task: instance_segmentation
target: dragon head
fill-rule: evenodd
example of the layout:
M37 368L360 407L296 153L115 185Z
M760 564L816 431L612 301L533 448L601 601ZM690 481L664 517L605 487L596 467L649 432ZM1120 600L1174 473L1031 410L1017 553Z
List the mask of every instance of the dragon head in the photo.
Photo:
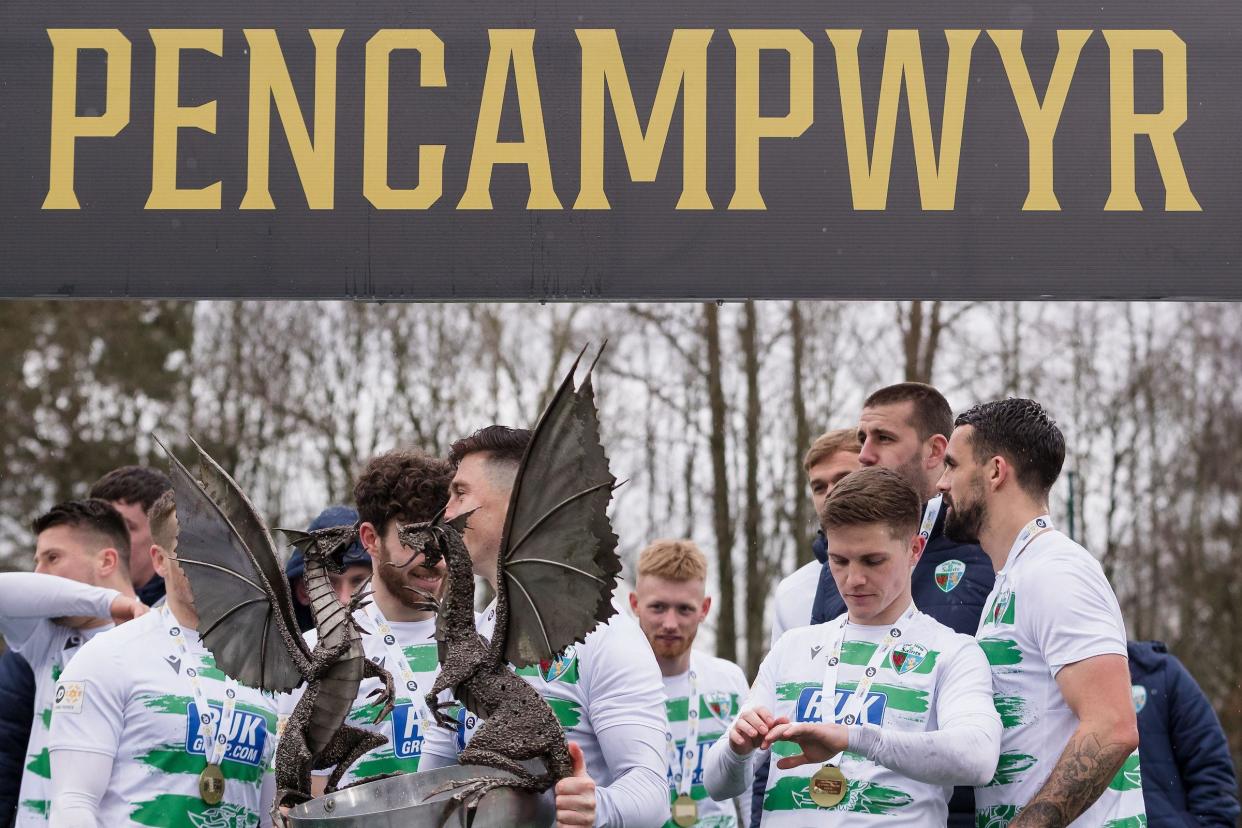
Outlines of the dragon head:
M280 530L295 548L299 549L307 562L313 561L322 565L335 575L344 571L344 555L350 546L358 540L359 522L351 525L328 527L307 532L296 530Z

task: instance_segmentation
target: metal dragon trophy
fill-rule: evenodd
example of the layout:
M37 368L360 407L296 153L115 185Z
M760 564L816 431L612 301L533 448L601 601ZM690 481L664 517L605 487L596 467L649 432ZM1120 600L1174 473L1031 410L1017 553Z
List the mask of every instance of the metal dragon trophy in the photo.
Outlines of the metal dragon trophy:
M305 680L307 687L281 733L274 764L278 790L272 811L276 823L279 809L311 799L310 771L335 766L326 788L331 793L345 770L365 752L386 742L385 737L344 723L364 678L377 676L383 684L376 692L381 708L377 723L392 710L392 676L366 658L352 612L366 595L361 590L345 608L335 598L328 575L342 570L342 555L353 539L354 527L332 528L313 533L285 532L305 553L305 580L318 637L314 650L309 650L298 632L288 585L270 534L254 506L230 476L194 442L200 460L197 480L161 442L169 457L179 529L175 556L190 583L204 645L212 654L219 669L244 685L272 692L289 692Z
M445 559L448 581L436 628L440 647L440 673L425 700L440 726L453 726L440 711L437 695L447 689L472 713L484 721L460 755L460 762L498 769L506 774L454 779L443 787L457 791L451 801L472 811L484 794L498 787L543 792L571 772L571 760L560 723L538 691L511 670L548 661L584 637L615 613L611 600L621 566L616 550L618 540L605 513L616 484L602 445L589 368L581 387L573 387L580 354L538 421L516 475L498 555L495 630L489 642L475 630L473 565L459 532L470 514L448 523L437 521L406 526L398 532L404 546L426 555L426 566ZM533 773L523 762L540 761L545 769Z

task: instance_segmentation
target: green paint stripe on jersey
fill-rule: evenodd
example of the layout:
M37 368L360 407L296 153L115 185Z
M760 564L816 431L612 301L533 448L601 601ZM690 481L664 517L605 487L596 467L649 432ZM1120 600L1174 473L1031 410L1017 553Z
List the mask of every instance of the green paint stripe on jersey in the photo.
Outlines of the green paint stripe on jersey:
M1018 664L1022 662L1023 656L1016 642L1012 640L989 638L985 638L977 641L987 658L989 665L994 666L1009 666Z
M162 794L151 800L135 803L129 817L134 822L154 828L252 828L260 823L258 814L242 806L229 803L222 803L216 806L209 806L197 797L171 794Z
M680 722L688 720L688 713L689 701L687 697L679 697L666 700L666 713L670 722ZM710 721L715 715L711 709L706 698L701 696L700 700L699 717L701 721ZM737 693L729 693L729 709L724 715L730 718L736 715L740 708L740 702Z
M1001 805L995 805L985 809L977 809L975 815L975 828L1007 828L1010 822L1017 817L1019 810L1016 805L1005 804Z
M1129 756L1109 784L1110 789L1122 792L1141 789L1140 757L1137 751Z
M1034 756L1020 753L1009 752L1001 754L996 771L992 780L988 783L988 787L1011 784L1020 780L1021 776L1037 764L1037 760Z
M409 664L411 670L416 673L426 673L436 670L439 660L437 643L413 645L403 648L403 653Z
M63 666L58 663L54 663L51 667L51 675L53 683L58 682L63 671Z
M1148 821L1145 814L1140 814L1134 816L1112 820L1103 824L1102 828L1146 828Z
M39 712L39 719L42 723L44 729L50 730L50 723L52 715L52 709L49 707Z
M47 748L43 748L26 766L26 770L40 777L50 780L50 755Z
M205 757L199 754L191 754L186 752L182 744L166 744L151 750L143 755L136 757L136 761L140 762L167 774L191 774L197 777L206 767ZM264 765L254 766L226 759L219 768L224 778L246 783L258 782L265 769Z
M183 716L187 714L189 704L192 700L189 696L169 695L159 695L145 699L143 703L146 708L158 713ZM263 718L268 732L274 736L276 731L277 720L276 716L271 709L257 706L243 702L238 702L235 708Z
M50 813L50 800L29 800L22 800L20 804L21 808L27 811L32 812L42 818L47 818Z
M703 733L699 734L699 744L708 746L709 747L723 735L723 731L712 733ZM686 739L684 738L675 739L675 746L684 746Z
M368 754L351 768L350 772L355 779L368 779L386 774L403 773L412 773L417 771L422 756L415 756L407 758L396 758L391 749L383 749Z
M1007 729L1028 723L1026 717L1027 713L1026 700L1019 696L1009 696L995 695L994 700L994 706L1000 716L1003 728Z
M841 659L843 663L861 666L867 666L878 645L874 643L862 641L848 641L843 644ZM933 671L939 651L929 650L920 664L912 670L907 671L908 674L927 674ZM896 672L891 664L892 653L880 668Z
M374 724L376 718L382 710L382 706L378 704L373 703L353 708L347 717L347 721L364 723L369 725Z
M876 815L885 815L910 805L914 800L909 794L903 791L858 780L849 780L845 798L837 805L830 808L821 808L812 801L808 791L808 777L787 777L780 778L765 794L763 806L764 811L812 810L840 812L844 811Z
M545 697L545 702L551 707L563 729L568 730L578 725L581 720L581 707L579 703L573 701L551 697Z
M822 686L822 682L816 681L810 682L798 682L777 684L775 691L775 696L778 701L795 701L800 695L802 691L807 688L814 688L818 689Z

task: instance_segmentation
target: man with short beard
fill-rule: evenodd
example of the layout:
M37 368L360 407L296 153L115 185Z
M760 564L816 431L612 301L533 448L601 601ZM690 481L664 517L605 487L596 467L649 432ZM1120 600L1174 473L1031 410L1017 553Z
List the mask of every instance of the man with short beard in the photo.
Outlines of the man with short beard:
M670 724L668 734L669 782L672 813L664 828L689 825L728 828L749 823L749 798L738 796L736 808L732 801L717 802L709 798L703 784L703 760L708 748L730 727L750 687L744 674L735 663L691 649L699 627L711 608L711 598L705 594L707 567L705 556L691 540L655 540L639 554L635 589L628 598L661 669L666 694L665 708Z
M445 507L453 468L446 462L418 451L396 450L371 458L356 479L354 495L360 522L358 537L372 560L371 598L353 616L366 635L361 636L367 657L391 673L396 691L393 711L382 723L373 723L380 709L369 696L380 686L377 678L363 680L347 721L354 726L379 732L389 739L387 743L364 754L342 776L339 787L384 774L415 772L420 769L423 742L432 720L423 700L439 671L434 613L421 607L427 602L423 594L439 595L444 579L444 562L432 568L424 567L421 553L407 566L412 553L398 542L398 528L404 524L431 520ZM322 795L333 767L313 771L312 794ZM303 691L299 689L282 700L282 716L289 715ZM313 629L303 636L312 650L318 637Z
M1021 828L1137 826L1147 825L1139 769L1138 734L1127 660L1127 640L1119 605L1099 563L1089 552L1053 527L1048 511L1048 493L1060 474L1065 454L1064 436L1038 403L1024 398L979 404L959 416L946 453L944 474L938 484L947 504L946 534L959 539L978 539L998 572L976 635L991 666L996 706L1003 718L1000 763L990 785L976 788L977 824L983 828Z

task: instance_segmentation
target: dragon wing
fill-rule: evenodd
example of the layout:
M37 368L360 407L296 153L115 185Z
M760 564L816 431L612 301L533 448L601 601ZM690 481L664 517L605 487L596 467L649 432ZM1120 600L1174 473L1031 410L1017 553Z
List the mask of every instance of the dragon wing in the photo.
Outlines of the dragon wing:
M571 644L582 641L595 627L615 613L611 600L621 565L616 549L618 541L606 512L615 485L601 441L590 368L582 384L575 390L574 375L582 356L581 352L537 423L516 476L501 544L498 574L504 585L500 598L507 601L507 630L496 629L496 636L504 635L504 659L519 668L552 658Z
M159 439L156 441L169 457L179 529L175 555L189 582L199 620L199 634L221 670L244 685L274 692L287 692L303 681L301 668L309 658L294 618L291 596L270 535L260 515L233 479L192 439L201 461L197 480Z

